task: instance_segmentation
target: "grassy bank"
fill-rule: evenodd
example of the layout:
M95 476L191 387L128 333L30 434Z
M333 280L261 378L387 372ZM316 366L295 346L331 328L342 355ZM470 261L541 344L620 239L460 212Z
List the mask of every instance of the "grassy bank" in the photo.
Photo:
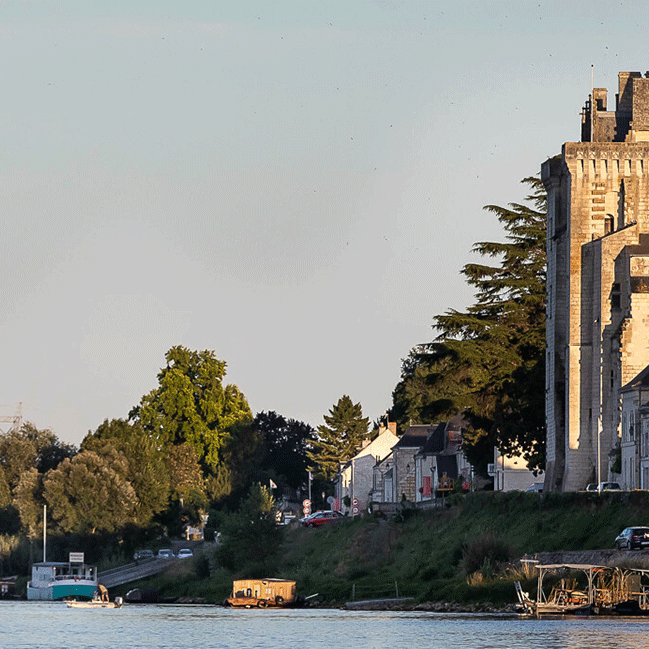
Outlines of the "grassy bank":
M265 568L265 574L259 574L260 567L243 566L234 574L216 566L210 551L191 562L182 562L170 572L149 582L141 587L159 590L162 595L204 597L207 601L221 602L229 593L233 576L274 576L296 579L301 595L317 593L324 604L336 604L349 600L354 592L356 599L399 595L414 597L416 601L449 601L461 603L490 602L499 605L514 601L513 581L522 579L528 589L534 586L529 574L522 573L516 560L526 554L551 551L611 548L615 537L624 527L631 525L649 525L649 494L644 492L600 494L580 493L563 494L491 493L484 492L451 498L447 509L430 512L408 511L397 517L368 516L329 524L315 529L306 529L294 524L286 528L281 548L274 566Z

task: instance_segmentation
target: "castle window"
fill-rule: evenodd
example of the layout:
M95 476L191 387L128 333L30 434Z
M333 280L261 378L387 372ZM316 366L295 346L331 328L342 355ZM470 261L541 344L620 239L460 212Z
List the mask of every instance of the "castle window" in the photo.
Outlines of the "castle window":
M617 212L618 216L618 227L621 228L625 226L625 195L626 193L625 188L625 184L624 180L620 180L620 186L618 196Z
M614 222L614 218L611 214L607 214L605 218L604 226L604 230L605 234L609 234L613 232Z
M611 299L611 309L620 309L621 307L620 285L618 281L612 284Z

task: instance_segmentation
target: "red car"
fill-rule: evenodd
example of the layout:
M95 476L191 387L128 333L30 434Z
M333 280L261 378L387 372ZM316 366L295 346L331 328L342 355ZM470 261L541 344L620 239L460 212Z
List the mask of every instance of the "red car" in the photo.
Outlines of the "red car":
M337 511L324 511L320 512L317 512L299 521L306 527L316 527L324 524L330 521L344 517L342 513Z

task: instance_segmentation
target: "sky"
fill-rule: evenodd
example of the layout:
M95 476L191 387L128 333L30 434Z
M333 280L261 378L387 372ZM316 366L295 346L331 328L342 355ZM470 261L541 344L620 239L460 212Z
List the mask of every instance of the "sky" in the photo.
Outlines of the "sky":
M614 105L618 71L649 69L646 42L649 8L645 2L407 1L352 0L304 1L127 0L0 0L0 139L0 289L0 421L19 412L39 429L51 428L62 441L77 444L105 419L123 418L156 384L166 351L176 345L210 350L227 363L227 378L246 395L253 413L269 410L317 426L342 395L349 395L373 421L390 408L402 361L413 346L433 339L433 316L471 305L473 296L461 273L477 241L503 241L504 230L482 206L523 200L522 178L538 173L541 163L580 136L580 112L593 84L609 88L609 105Z

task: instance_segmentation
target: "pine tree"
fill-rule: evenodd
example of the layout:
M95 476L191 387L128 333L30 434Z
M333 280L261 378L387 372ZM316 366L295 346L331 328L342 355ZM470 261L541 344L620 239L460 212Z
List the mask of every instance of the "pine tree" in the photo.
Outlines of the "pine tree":
M369 418L363 417L361 403L354 404L349 396L343 395L324 418L326 425L319 425L317 439L312 442L312 450L307 453L317 473L327 479L333 478L338 471L340 465L353 457L360 448L368 432Z
M393 392L394 407L393 414L402 424L411 421L423 423L461 413L469 425L463 448L473 463L487 467L494 445L506 452L522 452L530 468L539 469L544 465L545 426L543 400L544 388L545 316L545 193L539 178L527 178L521 181L532 189L524 204L513 203L506 207L490 205L484 208L497 215L506 232L506 242L479 242L473 250L484 257L498 259L497 265L467 264L462 271L470 285L476 289L476 302L464 312L451 310L434 318L434 329L439 332L433 342L415 347L402 365L402 379Z

